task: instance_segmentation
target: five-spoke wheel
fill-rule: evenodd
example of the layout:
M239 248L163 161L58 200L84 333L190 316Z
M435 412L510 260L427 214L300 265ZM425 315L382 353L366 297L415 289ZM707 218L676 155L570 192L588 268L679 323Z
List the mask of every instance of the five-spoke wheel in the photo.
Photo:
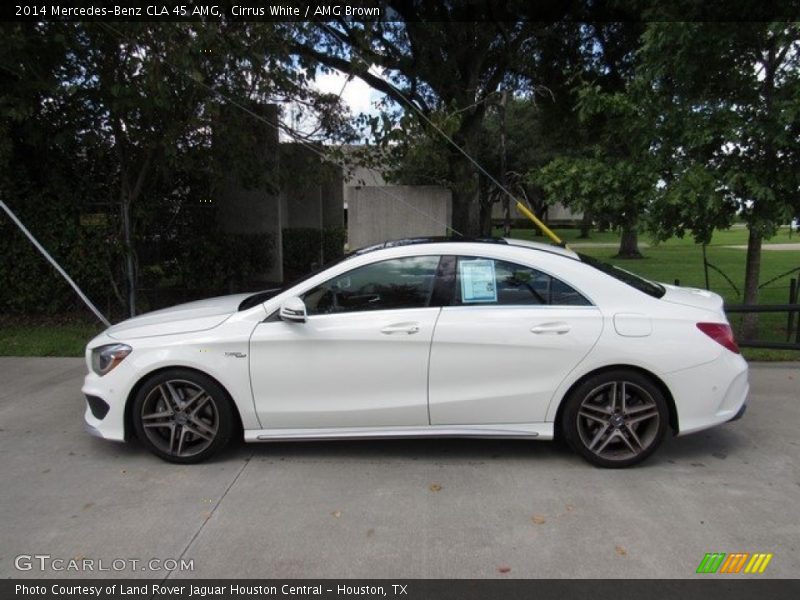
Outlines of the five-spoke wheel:
M152 452L168 461L186 463L201 462L227 444L233 429L233 416L228 395L213 379L193 371L176 369L158 374L149 380L140 388L133 405L133 423L138 436Z
M590 378L577 387L568 398L562 420L562 430L566 439L573 449L594 464L605 467L623 467L638 463L651 454L662 441L668 425L668 408L662 392L651 380L634 371L620 370L606 372Z

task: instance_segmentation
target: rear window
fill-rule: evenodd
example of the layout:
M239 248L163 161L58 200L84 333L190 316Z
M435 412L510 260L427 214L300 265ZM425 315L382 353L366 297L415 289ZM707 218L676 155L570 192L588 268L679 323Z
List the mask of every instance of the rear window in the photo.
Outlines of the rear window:
M630 286L655 298L662 298L666 292L665 288L661 285L646 279L628 271L583 254L578 254L581 261Z

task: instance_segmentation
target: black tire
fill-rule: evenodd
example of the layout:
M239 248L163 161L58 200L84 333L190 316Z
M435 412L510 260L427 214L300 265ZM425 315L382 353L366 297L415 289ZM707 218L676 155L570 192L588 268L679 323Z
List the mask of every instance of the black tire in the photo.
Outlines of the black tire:
M193 370L176 368L161 372L147 379L137 392L131 409L132 422L137 436L152 453L169 462L184 464L198 463L206 460L221 450L229 443L237 424L230 396L218 383L208 376Z
M575 388L566 399L560 425L564 438L572 449L594 465L606 468L621 468L639 464L653 453L662 442L668 428L669 410L662 391L646 376L636 371L627 369L615 369L590 377Z

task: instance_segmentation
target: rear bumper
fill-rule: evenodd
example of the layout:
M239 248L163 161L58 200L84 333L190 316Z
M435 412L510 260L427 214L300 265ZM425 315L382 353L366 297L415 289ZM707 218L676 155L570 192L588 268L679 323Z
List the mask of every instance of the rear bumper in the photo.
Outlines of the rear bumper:
M729 420L729 422L737 421L743 417L746 411L747 405L746 401L741 407L734 417Z
M672 393L678 417L678 434L681 435L701 430L741 418L749 392L748 367L746 361L739 355L726 350L715 360L699 366L670 373L665 378L665 382Z

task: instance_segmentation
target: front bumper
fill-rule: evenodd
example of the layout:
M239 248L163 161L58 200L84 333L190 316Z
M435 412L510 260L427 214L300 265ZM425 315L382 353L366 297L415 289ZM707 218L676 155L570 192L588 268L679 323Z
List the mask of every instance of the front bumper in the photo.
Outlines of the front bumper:
M92 372L86 375L83 386L81 391L85 396L95 398L91 403L87 400L84 418L86 431L94 436L109 440L122 441L126 440L125 429L125 410L126 386L122 385L122 380L116 372L123 367L119 367L104 377L100 377Z
M102 433L95 427L91 425L85 421L84 424L84 428L85 432L94 437L103 439Z

